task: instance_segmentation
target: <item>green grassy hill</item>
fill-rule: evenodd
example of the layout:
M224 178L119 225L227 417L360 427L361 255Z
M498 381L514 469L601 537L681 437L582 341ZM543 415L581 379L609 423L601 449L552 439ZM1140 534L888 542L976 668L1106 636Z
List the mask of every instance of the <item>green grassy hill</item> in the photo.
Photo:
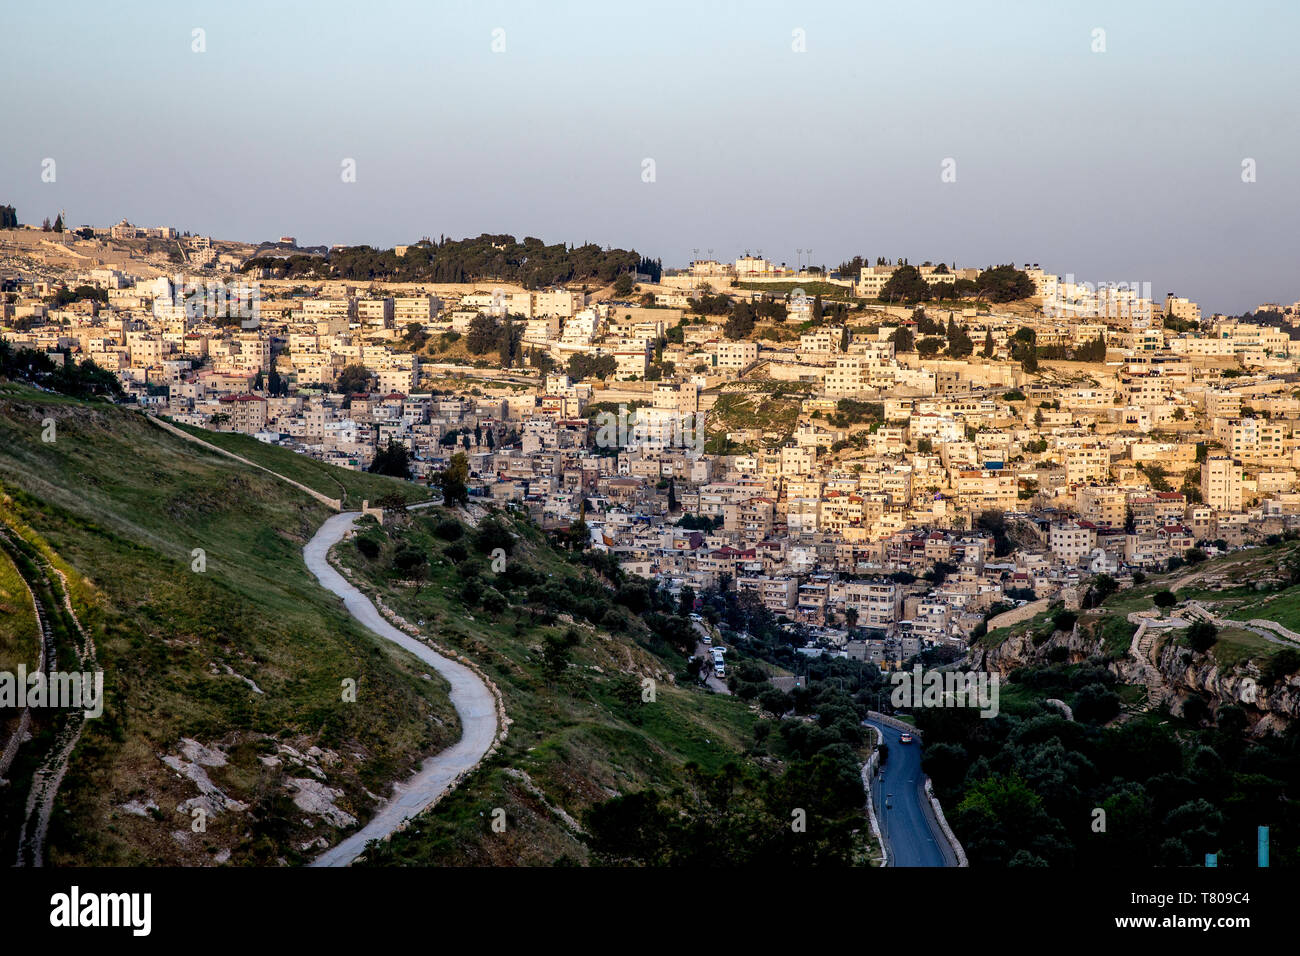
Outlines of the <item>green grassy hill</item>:
M307 495L269 475L169 435L137 412L0 384L0 520L21 545L66 573L75 612L93 635L107 699L103 716L88 721L55 805L46 852L47 863L117 863L300 862L313 854L302 846L340 831L310 805L309 792L324 784L338 809L364 819L391 782L458 737L459 728L442 680L422 677L427 668L352 623L334 597L320 588L303 565L300 549L330 512ZM13 831L38 761L59 729L60 715L36 711L35 740L23 746L0 796L0 849L12 856ZM0 663L34 662L31 623L20 614L0 616ZM351 500L413 485L319 466L312 485L342 484ZM201 786L219 790L204 833L193 832L191 811ZM0 604L23 607L11 561L0 561ZM252 448L270 467L309 470L287 450ZM358 681L358 704L343 704L340 686L345 677ZM0 713L0 738L10 738L13 711ZM55 441L42 441L43 424L53 419ZM203 550L207 568L192 571L196 548Z
M383 527L373 524L335 548L336 558L384 604L443 646L463 653L479 663L501 691L512 723L505 745L470 779L415 825L372 852L369 862L380 864L482 865L629 862L699 863L702 859L759 860L865 862L869 855L858 776L861 759L834 734L796 720L780 727L740 697L714 694L695 685L672 629L689 626L640 581L621 580L612 589L596 576L611 573L602 555L585 562L555 547L535 524L503 513L480 518L477 528L467 526L466 517L438 508L414 512ZM790 807L809 807L809 839L790 833ZM621 841L631 831L656 835L632 846ZM652 792L668 801L665 810L643 797ZM831 744L837 761L813 755ZM660 842L659 834L680 824L683 831ZM830 725L834 708L826 706L824 723ZM643 814L634 824L624 814Z
M603 596L596 626L562 601L537 600L536 587L605 590L589 570L572 564L550 546L536 527L497 518L517 536L501 575L492 571L488 546L442 508L412 513L398 525L369 525L358 541L345 541L335 548L336 558L387 605L445 647L463 652L480 665L501 691L512 726L502 751L432 813L374 855L377 863L546 865L561 860L588 862L588 850L574 828L587 808L616 794L670 784L688 762L713 771L736 759L751 744L755 714L743 701L698 690L675 670L685 662L649 633L640 619ZM410 548L430 558L413 572L398 571L399 553ZM507 813L504 833L491 830L492 812L499 807ZM654 681L654 702L643 701L644 680ZM548 643L570 649L548 652ZM563 655L564 666L547 661Z
M300 549L330 512L313 498L267 474L172 435L136 411L58 398L20 386L0 384L0 520L25 550L67 573L74 608L95 639L108 697L104 717L87 722L57 801L45 856L48 863L301 863L349 827L330 808L364 819L390 784L460 735L442 680L425 678L423 665L358 628L306 572ZM580 561L548 541L537 526L501 513L487 519L476 505L472 515L435 508L364 521L334 552L358 583L441 646L474 660L501 690L511 725L504 747L413 826L369 852L367 863L530 864L709 860L746 853L761 861L866 862L871 849L862 814L860 731L851 712L810 695L801 713L821 711L822 719L768 720L753 703L698 688L681 649L695 640L673 602L640 581L607 582L618 570L606 560ZM199 436L352 505L392 492L424 496L416 485L330 468L238 435ZM32 777L59 732L59 720L42 714L0 794L0 851L9 853ZM0 662L32 653L33 621L19 618L0 633ZM203 788L219 809L202 833L192 832L190 812ZM21 582L0 561L0 603L21 607ZM671 844L622 845L625 833L661 835L672 829ZM790 807L807 808L808 833L791 831ZM359 703L341 703L340 681L357 679ZM54 418L57 441L41 441L43 422ZM206 571L190 570L196 548L205 551Z

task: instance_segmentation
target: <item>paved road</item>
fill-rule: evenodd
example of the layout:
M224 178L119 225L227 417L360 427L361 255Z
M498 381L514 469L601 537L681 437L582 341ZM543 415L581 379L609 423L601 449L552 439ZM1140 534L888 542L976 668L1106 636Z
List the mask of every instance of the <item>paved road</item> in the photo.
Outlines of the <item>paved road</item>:
M705 658L704 666L706 675L705 683L714 691L721 694L730 695L731 693L725 681L715 676L713 669L714 665L712 654L713 645L707 645L699 639L695 651L695 656ZM692 626L700 636L712 636L708 630L698 622L692 622Z
M419 771L405 782L394 784L394 794L363 828L318 857L311 866L346 866L361 854L367 841L387 836L446 792L459 774L474 767L491 746L498 730L495 701L491 692L472 670L439 654L387 622L368 599L327 562L329 548L341 539L359 516L355 511L331 516L304 549L304 562L324 587L341 597L352 616L374 633L397 644L433 668L451 684L450 697L462 724L462 738L452 747L425 760Z
M877 814L890 856L890 865L904 867L933 867L956 866L955 856L942 835L924 792L924 776L921 770L921 746L917 741L907 744L901 743L901 731L874 721L870 724L880 730L889 749L889 756L880 773L871 783Z

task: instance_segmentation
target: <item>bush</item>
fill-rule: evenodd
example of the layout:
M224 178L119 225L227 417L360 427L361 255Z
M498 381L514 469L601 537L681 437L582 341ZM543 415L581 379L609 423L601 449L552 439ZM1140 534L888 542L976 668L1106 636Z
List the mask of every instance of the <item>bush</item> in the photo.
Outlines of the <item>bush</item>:
M1208 621L1198 620L1191 625L1187 632L1187 643L1191 648L1199 653L1205 653L1217 642L1218 628Z
M393 565L400 571L409 573L423 566L427 559L423 552L411 546L403 546L394 556Z
M1273 655L1261 668L1261 675L1265 684L1269 685L1280 682L1290 675L1300 669L1300 651L1290 648L1284 648Z
M434 529L434 533L440 538L446 541L455 541L459 539L463 536L464 530L461 523L451 518L446 518L439 522Z
M372 560L379 556L381 548L379 542L369 537L357 537L355 540L355 545L358 551L366 558Z
M1067 632L1072 630L1077 620L1077 614L1066 610L1060 610L1055 613L1053 617L1053 622L1054 630Z
M1101 684L1095 683L1085 687L1078 693L1073 711L1077 720L1092 723L1105 723L1117 716L1121 709L1120 697Z

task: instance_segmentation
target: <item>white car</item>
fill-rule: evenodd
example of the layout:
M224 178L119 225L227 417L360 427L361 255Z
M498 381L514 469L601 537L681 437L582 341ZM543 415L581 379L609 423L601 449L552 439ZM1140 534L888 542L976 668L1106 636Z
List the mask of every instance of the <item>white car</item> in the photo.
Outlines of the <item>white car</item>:
M904 744L912 743L913 738L910 733L902 733L900 737L900 742Z
M710 645L712 642L712 637L706 634L702 638L703 644Z

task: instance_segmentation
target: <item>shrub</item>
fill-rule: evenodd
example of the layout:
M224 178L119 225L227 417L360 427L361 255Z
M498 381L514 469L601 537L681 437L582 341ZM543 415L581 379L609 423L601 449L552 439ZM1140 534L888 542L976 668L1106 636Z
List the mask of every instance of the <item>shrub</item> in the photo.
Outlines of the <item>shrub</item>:
M1218 631L1217 627L1208 621L1198 620L1191 625L1187 632L1187 641L1189 646L1200 654L1209 650L1217 641Z
M454 519L450 518L446 518L439 522L434 529L434 533L440 538L447 541L454 541L460 539L463 535L464 531L462 525Z

